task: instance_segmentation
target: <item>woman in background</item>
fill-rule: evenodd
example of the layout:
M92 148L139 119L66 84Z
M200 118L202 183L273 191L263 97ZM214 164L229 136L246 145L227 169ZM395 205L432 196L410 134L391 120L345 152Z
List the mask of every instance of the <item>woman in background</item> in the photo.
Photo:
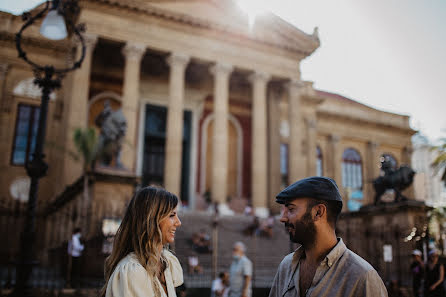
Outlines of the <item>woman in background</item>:
M145 187L136 193L131 200L115 237L112 253L105 261L105 278L106 282L101 292L101 296L112 297L176 297L175 288L183 284L183 274L181 266L177 258L167 249L167 245L174 242L175 233L181 222L177 215L178 198L173 194L161 188L151 187Z
M444 266L438 262L438 254L436 250L431 250L428 255L428 262L425 268L425 292L424 297L445 297L446 293L443 285L444 275Z

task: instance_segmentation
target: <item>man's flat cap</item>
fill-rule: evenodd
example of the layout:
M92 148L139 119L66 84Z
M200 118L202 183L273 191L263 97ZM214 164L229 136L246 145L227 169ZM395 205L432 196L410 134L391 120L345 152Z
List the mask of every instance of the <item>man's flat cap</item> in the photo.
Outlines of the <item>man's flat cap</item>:
M336 183L333 179L325 177L316 176L302 179L294 183L283 190L276 196L276 202L281 204L285 204L286 202L291 201L297 198L311 198L323 200L336 201L340 202L342 205L342 198L340 194Z

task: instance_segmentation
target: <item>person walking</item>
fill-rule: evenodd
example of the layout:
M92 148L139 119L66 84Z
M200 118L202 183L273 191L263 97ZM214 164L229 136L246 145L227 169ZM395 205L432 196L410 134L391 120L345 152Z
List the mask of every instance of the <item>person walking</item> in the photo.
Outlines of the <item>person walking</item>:
M175 288L183 284L183 270L178 260L168 249L168 245L174 242L176 230L182 225L177 213L178 197L162 188L150 187L143 188L137 192L131 200L116 235L112 252L105 262L105 284L99 296L114 297L141 297L145 296L176 297Z
M422 282L424 274L424 264L421 257L423 253L419 250L414 250L412 253L413 261L411 264L410 268L412 276L412 285L413 293L414 297L420 297L422 293Z
M70 271L70 278L68 282L73 288L79 288L81 285L81 259L82 253L85 248L81 241L81 236L82 236L80 228L75 228L72 235L71 239L68 244L68 248L69 262L68 266Z
M251 285L252 271L252 263L245 255L246 251L246 247L244 243L240 242L236 242L233 246L233 260L230 267L229 273L230 277L229 282L229 288L228 297L251 297L252 291Z
M272 285L269 296L276 297L326 296L331 297L354 297L358 296L375 297L388 297L387 291L384 284L376 271L370 264L347 248L342 239L337 237L335 232L337 221L343 206L342 199L335 181L326 177L310 177L298 181L286 188L276 196L276 202L284 205L280 220L285 226L292 241L301 245L297 250L284 258L280 264Z
M217 278L213 280L211 288L211 297L227 297L227 294L229 282L229 276L227 272L220 272L218 277Z
M425 292L424 297L445 297L446 293L445 289L443 285L444 277L444 268L443 264L438 263L438 254L436 250L433 250L428 253L428 262L425 268Z

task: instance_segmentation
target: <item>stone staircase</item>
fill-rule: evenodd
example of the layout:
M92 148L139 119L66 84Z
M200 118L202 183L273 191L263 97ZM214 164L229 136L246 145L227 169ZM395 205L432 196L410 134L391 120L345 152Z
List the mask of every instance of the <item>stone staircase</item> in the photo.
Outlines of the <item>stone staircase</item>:
M188 271L188 256L194 253L191 240L193 233L203 230L211 237L211 246L215 246L214 239L216 233L217 243L216 247L217 255L217 273L221 271L228 271L232 260L232 246L237 241L242 241L247 247L247 256L253 263L254 268L253 287L262 288L266 288L270 287L280 261L295 247L290 245L289 238L280 222L276 221L273 228L273 234L272 238L261 236L246 236L242 231L252 223L252 217L242 215L226 216L220 216L218 219L216 230L213 230L214 214L202 212L181 212L180 217L183 225L178 229L174 246L172 248L182 264L186 286L192 288L210 288L213 277L213 257L212 253L196 253L199 259L199 262L203 269L203 273L199 274L195 273L191 275Z

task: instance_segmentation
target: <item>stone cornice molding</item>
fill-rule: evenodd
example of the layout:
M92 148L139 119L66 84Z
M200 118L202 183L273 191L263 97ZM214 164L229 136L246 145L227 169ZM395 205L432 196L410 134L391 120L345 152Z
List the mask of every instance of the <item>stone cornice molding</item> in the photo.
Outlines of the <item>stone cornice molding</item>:
M146 46L142 44L134 42L127 42L125 46L122 49L122 53L124 57L128 60L134 60L139 61L143 58L142 57L146 51Z
M229 76L232 72L234 69L233 65L227 63L221 62L217 62L217 63L210 67L210 73L214 75L215 76L220 75Z
M187 66L190 60L190 56L180 53L174 52L166 58L166 60L167 64L171 67L178 66L184 68Z
M409 127L404 127L393 125L388 123L369 120L364 119L352 116L340 115L336 113L326 111L322 111L318 110L317 113L317 117L323 119L330 119L341 120L344 122L351 124L358 124L371 125L375 127L391 128L406 134L412 135L417 132Z
M309 56L319 47L320 43L318 37L314 35L309 35L293 27L294 31L291 31L292 33L287 32L285 37L283 43L272 39L266 40L240 31L225 25L194 17L190 15L184 14L177 12L173 12L150 5L150 3L142 3L137 1L131 0L81 0L81 6L84 7L92 3L106 4L112 7L119 8L121 11L127 9L127 10L146 14L175 22L183 23L184 24L195 27L209 29L231 34L236 38L243 38L267 45L287 50L298 54L302 56L301 58ZM282 27L284 21L280 22L278 21L279 17L274 16L274 21ZM275 33L279 35L284 35L277 31L277 27L275 31ZM273 22L271 27L276 27ZM305 47L302 43L306 43ZM289 42L284 42L286 39Z

